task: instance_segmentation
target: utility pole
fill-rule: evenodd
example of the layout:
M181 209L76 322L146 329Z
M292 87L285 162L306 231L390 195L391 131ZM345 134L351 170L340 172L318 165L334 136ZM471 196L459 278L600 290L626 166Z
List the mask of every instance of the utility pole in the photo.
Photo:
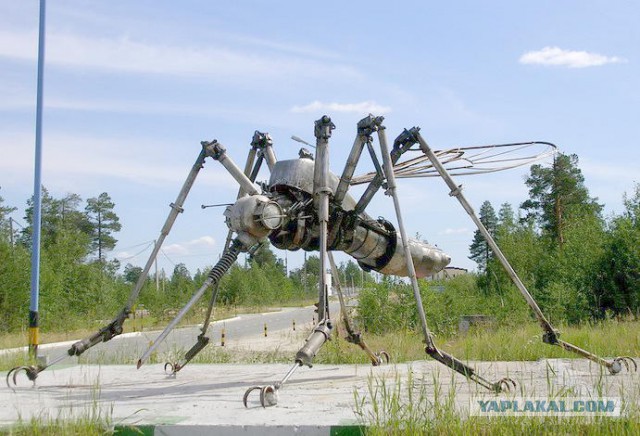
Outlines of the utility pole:
M158 269L157 256L155 259L155 269L156 293L160 292L159 291L159 280ZM155 245L157 241L155 239L154 241L154 245Z
M12 249L13 251L14 243L14 235L13 224L13 220L10 216L9 218L10 237L10 241Z
M285 258L285 276L288 277L288 257L287 250L284 250Z
M40 257L41 216L42 198L41 168L42 156L42 129L43 95L44 64L45 56L45 20L46 0L40 0L38 57L37 74L36 128L35 147L34 180L34 204L32 250L31 265L31 290L29 316L29 353L32 358L36 358L39 341L39 315L38 311L39 289Z
M303 273L303 288L304 294L306 297L307 291L307 269L306 271L307 263L307 253L305 250L304 254Z
M99 262L102 262L102 229L101 216L101 212L99 209L97 218L98 222L98 258Z

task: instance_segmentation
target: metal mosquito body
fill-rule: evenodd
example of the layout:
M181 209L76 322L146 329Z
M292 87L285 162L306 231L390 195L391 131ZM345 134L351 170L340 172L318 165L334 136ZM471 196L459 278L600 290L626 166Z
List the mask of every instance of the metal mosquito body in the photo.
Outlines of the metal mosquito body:
M7 374L7 384L16 383L16 375L23 370L33 383L41 371L69 356L77 356L100 342L105 342L122 333L122 325L129 316L152 264L182 207L199 171L208 157L219 162L239 184L237 200L227 206L224 215L229 231L222 256L212 269L201 287L138 361L139 368L188 311L211 288L210 304L200 334L193 345L179 362L168 362L165 366L173 377L210 342L207 331L216 299L220 280L242 252L251 252L267 240L276 247L287 250L319 251L321 272L331 271L340 302L348 340L363 349L375 366L390 361L387 351L374 353L367 345L345 310L343 297L332 251L342 251L354 257L363 269L409 278L417 304L426 353L431 357L488 389L498 392L515 387L515 382L507 377L492 383L460 360L436 347L422 304L417 280L442 270L450 261L449 256L439 249L421 241L408 238L403 224L401 203L397 194L396 178L413 177L441 177L483 235L536 316L543 330L543 341L583 356L607 368L611 374L638 367L632 358L620 357L609 361L561 340L475 213L452 176L491 172L527 164L555 153L555 145L544 142L532 142L471 147L433 152L416 127L402 132L389 148L383 118L370 115L358 123L356 137L342 174L338 177L329 171L329 143L334 126L329 117L324 116L315 122L315 156L306 149L301 149L298 159L277 161L270 135L255 131L244 171L235 164L217 140L201 142L202 149L174 203L151 255L125 306L112 322L91 336L72 345L66 354L54 359L49 365L16 367ZM281 380L271 385L249 387L242 399L246 407L252 391L259 391L261 405L265 407L277 404L277 393L301 366L312 366L314 357L332 333L333 321L329 313L328 290L325 274L320 274L318 294L318 321L294 358L294 364ZM383 218L373 219L365 211L373 197L383 187L393 201L397 227ZM353 177L365 147L375 168L375 172ZM270 180L260 186L254 182L263 163L268 164ZM348 194L350 185L369 183L358 201ZM408 151L420 153L417 157L400 160ZM379 154L373 147L373 134L378 138Z

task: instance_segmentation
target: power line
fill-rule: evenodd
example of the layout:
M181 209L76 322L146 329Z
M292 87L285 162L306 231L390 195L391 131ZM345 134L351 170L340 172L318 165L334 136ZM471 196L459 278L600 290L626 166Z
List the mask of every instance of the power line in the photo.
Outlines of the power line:
M160 249L160 251L163 255L170 263L174 265L174 267L178 265L170 258L168 256L164 251L165 250Z
M154 243L153 239L149 241L146 241L138 244L126 247L120 248L118 249L123 251L129 249L134 248L147 244Z
M153 241L151 241L140 251L137 253L131 256L127 257L122 257L118 259L120 260L127 260L132 259L138 256L148 249L152 244L153 246Z

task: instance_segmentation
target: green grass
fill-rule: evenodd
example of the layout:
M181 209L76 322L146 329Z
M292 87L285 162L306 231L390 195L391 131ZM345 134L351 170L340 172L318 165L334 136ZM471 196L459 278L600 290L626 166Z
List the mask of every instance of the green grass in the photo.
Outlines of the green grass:
M542 342L540 329L537 324L531 324L516 328L502 328L495 331L475 331L468 335L449 339L442 346L454 354L468 359L481 360L536 360L542 358L552 358L569 357L573 355L556 346L550 346ZM595 324L586 324L578 327L574 326L560 327L561 339L602 356L618 356L622 355L635 356L640 356L640 322L628 322L608 321Z
M98 381L92 389L92 402L78 410L71 400L65 409L56 416L51 416L45 410L27 420L19 419L18 423L10 427L0 428L0 434L17 435L55 436L60 435L99 435L112 434L114 426L113 417L113 406L105 407L100 405L100 387Z
M381 377L370 377L364 395L354 391L354 412L358 418L359 424L367 428L365 435L420 435L427 434L450 435L554 435L558 434L601 435L631 435L640 434L640 416L637 404L630 408L620 417L508 417L489 418L478 416L469 416L467 410L462 410L456 400L456 389L452 386L443 386L438 380L437 373L429 376L434 380L416 379L413 375L413 371L409 371L405 382L397 373L394 379L388 380ZM428 390L429 385L433 385L432 391Z
M490 329L471 329L468 333L447 337L435 337L438 347L464 360L503 361L528 361L546 358L574 358L579 357L558 347L544 344L541 339L541 332L538 325L532 323L520 326L506 326ZM561 338L598 355L612 357L625 355L632 356L640 356L640 322L622 321L609 321L600 323L561 327ZM401 331L379 335L364 335L366 342L374 352L385 350L390 353L393 362L398 363L426 359L422 336L414 331ZM206 348L194 359L192 363L287 363L292 361L293 353L276 349L265 351L239 351L211 345ZM315 359L315 363L335 364L369 364L367 356L357 347L340 338L334 338L324 345ZM6 355L0 355L0 372L28 362L28 357L23 351ZM152 356L150 363L162 363L166 361L176 361L184 355L185 350L175 349L170 352ZM138 357L126 356L117 357L102 360L102 364L134 364ZM303 338L299 342L302 347Z
M490 329L472 329L466 334L435 338L438 347L464 360L509 361L530 361L546 358L564 358L579 357L558 347L543 343L541 329L537 324L531 323L519 326L506 326ZM640 322L614 320L595 324L587 324L580 326L565 326L560 328L561 339L602 356L640 356ZM391 354L393 362L405 362L425 359L424 345L422 336L413 331L406 330L382 335L365 335L365 340L373 351L385 350ZM342 340L334 340L327 343L319 353L315 362L332 364L349 363L367 363L368 359L358 348Z
M26 422L22 422L10 428L0 429L0 434L20 436L26 435L43 436L76 435L81 436L104 435L113 433L111 425L108 422L97 419L85 418L81 418L69 420L61 419L43 419L34 418Z

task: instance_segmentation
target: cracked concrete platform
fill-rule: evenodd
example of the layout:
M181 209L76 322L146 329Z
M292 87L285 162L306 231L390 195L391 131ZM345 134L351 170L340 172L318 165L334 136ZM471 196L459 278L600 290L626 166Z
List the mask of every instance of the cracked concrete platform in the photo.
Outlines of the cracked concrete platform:
M98 409L114 423L120 425L151 426L157 434L202 434L216 427L216 434L282 434L300 432L307 434L328 434L333 429L366 424L366 419L355 414L356 395L370 405L370 385L377 386L383 381L390 387L399 382L405 386L411 373L413 385L424 386L427 398L432 398L438 390L442 396L455 388L455 402L461 413L468 413L469 402L491 394L434 361L417 361L410 363L373 367L366 365L316 365L312 368L301 367L279 393L278 406L267 408L260 407L257 390L253 392L247 409L242 404L243 393L251 386L270 384L281 379L291 366L287 364L192 364L186 367L174 378L165 375L161 364L145 365L140 370L124 365L83 365L55 366L41 373L35 386L21 374L16 390L0 387L0 426L9 426L20 420L85 417ZM532 362L471 362L487 379L496 380L508 375L519 383L513 395L538 397L570 392L571 396L618 397L638 403L640 392L637 373L623 373L613 376L602 372L600 367L584 359L549 359Z

